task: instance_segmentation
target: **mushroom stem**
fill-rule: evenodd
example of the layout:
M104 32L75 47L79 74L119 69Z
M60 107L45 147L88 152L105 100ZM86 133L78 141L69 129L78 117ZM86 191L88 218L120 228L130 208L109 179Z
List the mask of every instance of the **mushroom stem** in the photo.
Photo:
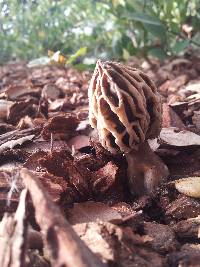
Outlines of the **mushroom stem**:
M140 196L144 194L149 194L153 192L161 183L165 181L165 180L169 174L167 166L164 163L151 149L147 141L139 145L138 151L133 151L133 150L125 155L128 164L128 168L127 172L130 188L131 193L135 196Z

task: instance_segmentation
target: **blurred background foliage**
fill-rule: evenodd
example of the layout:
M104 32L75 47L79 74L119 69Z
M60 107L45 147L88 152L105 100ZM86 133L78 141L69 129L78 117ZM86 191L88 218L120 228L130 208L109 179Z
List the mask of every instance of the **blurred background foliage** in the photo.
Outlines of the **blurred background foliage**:
M36 58L47 54L47 50L58 51L65 55L75 54L80 48L85 51L81 55L84 59L86 63L91 63L97 58L104 58L127 59L131 56L135 56L146 57L153 56L162 60L167 56L179 55L189 49L198 49L200 46L200 0L87 0L0 0L0 61L4 62L15 58L28 59Z

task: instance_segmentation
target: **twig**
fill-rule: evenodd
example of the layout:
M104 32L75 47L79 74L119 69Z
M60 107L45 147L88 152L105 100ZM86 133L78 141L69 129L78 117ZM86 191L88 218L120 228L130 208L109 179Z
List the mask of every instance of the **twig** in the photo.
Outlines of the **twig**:
M53 137L53 133L51 133L51 137L50 146L50 151L52 154L53 150L53 141L54 141Z

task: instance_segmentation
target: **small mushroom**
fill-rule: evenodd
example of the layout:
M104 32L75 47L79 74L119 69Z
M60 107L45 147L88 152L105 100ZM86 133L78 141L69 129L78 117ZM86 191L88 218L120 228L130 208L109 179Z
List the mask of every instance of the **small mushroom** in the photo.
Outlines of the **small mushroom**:
M168 175L168 170L166 166L162 161L151 149L148 143L148 139L153 139L159 135L161 128L162 113L161 110L161 101L154 84L149 77L140 70L114 62L102 62L98 60L94 73L89 86L89 120L92 127L97 129L100 141L103 147L113 153L117 153L121 152L125 154L128 165L128 176L131 192L135 195L141 195L147 193L152 193L155 189Z

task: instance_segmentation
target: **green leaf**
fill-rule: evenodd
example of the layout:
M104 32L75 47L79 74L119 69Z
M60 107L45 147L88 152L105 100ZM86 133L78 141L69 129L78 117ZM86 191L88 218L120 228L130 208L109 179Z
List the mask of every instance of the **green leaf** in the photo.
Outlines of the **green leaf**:
M188 39L185 40L177 41L173 48L172 47L172 52L175 54L179 54L185 50L188 46L190 44L190 40Z
M159 18L152 16L149 15L145 13L135 12L127 12L121 17L127 18L134 21L143 22L141 23L145 24L158 25L156 26L162 25L162 23L159 19Z
M166 29L164 25L158 25L144 24L145 29L149 32L154 36L159 38L160 40L164 42L165 41L167 37L166 33Z
M130 56L129 52L124 48L123 49L123 58L124 60L128 60Z
M76 60L76 59L80 57L85 56L85 55L87 52L87 47L83 47L79 49L75 54L71 55L67 61L67 64L73 64Z
M95 66L95 64L90 64L78 63L80 64L75 64L74 67L75 68L80 71L89 70L93 70Z
M159 59L162 61L166 58L167 54L166 53L163 49L159 48L152 48L148 50L148 54L150 54L150 55Z
M116 8L120 5L125 6L126 2L125 4L125 0L112 0L112 5L113 3L114 8Z

